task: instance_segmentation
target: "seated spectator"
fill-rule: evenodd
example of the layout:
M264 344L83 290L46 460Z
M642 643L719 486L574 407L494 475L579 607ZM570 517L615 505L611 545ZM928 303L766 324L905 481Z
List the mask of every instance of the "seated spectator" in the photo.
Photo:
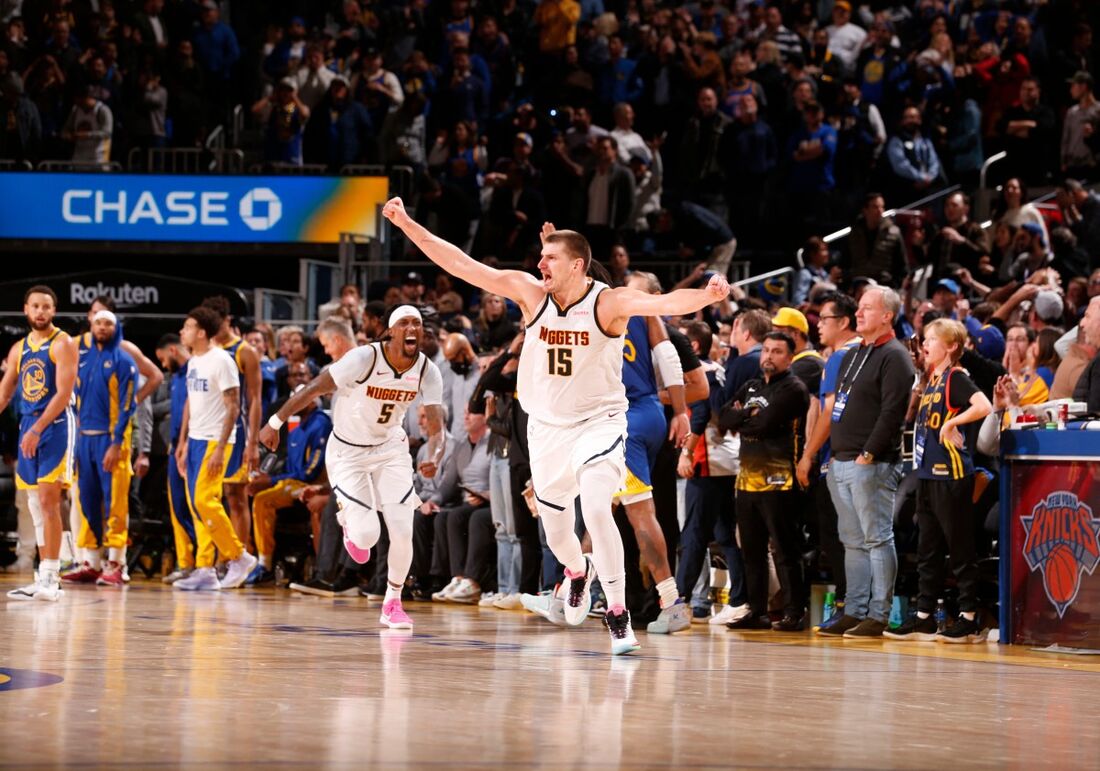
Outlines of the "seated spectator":
M1049 389L1047 383L1036 371L1032 345L1037 337L1035 331L1025 324L1019 323L1009 327L1005 336L1005 351L1003 365L1016 386L1021 406L1042 404L1049 400Z
M1052 262L1053 255L1050 251L1043 229L1034 223L1028 222L1022 226L1021 230L1027 237L1024 241L1023 247L1009 270L1009 277L1018 281L1025 281L1038 271L1042 270ZM1017 242L1019 248L1020 238Z
M1100 259L1100 195L1086 189L1077 179L1066 179L1059 191L1058 200L1064 221L1075 235L1088 256L1090 264ZM1100 104L1097 104L1097 114L1100 121Z
M480 351L484 353L499 351L507 346L515 336L518 330L517 325L508 318L504 299L501 296L489 293L482 293L478 318L474 321L473 328Z
M816 283L826 281L830 278L826 266L830 258L830 254L828 246L824 240L816 236L809 239L803 248L802 255L803 267L796 273L794 285L792 292L792 303L797 306L801 306L807 302L811 290Z
M1049 389L1053 387L1054 379L1060 364L1061 360L1055 348L1055 344L1063 334L1061 327L1045 327L1037 333L1036 339L1029 351L1029 357L1034 362L1036 374L1044 381Z
M1014 177L1006 181L1001 190L1001 195L994 204L993 211L993 220L995 224L1004 222L1017 229L1021 228L1025 223L1033 224L1039 228L1045 243L1049 243L1049 235L1045 220L1036 206L1028 202L1027 190L1020 179Z
M933 238L929 247L929 257L936 267L938 275L945 276L951 265L965 268L976 275L981 273L980 266L983 257L988 259L990 253L989 242L986 232L980 224L969 219L970 199L965 193L957 192L947 197L944 202L944 224Z
M1093 413L1100 412L1100 354L1095 354L1082 371L1073 392L1073 400L1087 403L1087 410ZM1087 344L1095 350L1100 348L1100 296L1090 301L1080 326Z

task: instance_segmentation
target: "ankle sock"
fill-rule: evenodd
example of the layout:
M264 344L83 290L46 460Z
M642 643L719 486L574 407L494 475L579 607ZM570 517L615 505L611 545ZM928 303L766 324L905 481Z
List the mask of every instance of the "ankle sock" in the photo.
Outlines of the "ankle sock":
M660 600L660 607L663 609L670 607L676 603L679 598L678 591L675 580L672 576L659 582L656 586Z

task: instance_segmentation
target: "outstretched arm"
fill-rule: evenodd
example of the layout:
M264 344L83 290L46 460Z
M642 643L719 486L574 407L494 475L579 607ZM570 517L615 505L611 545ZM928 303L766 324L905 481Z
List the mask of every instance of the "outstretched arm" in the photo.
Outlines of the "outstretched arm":
M281 426L291 416L298 413L305 405L317 398L334 392L338 389L330 372L326 370L288 398L281 408L270 418L268 423L259 431L258 442L271 450L277 449L279 442L279 429L273 426L273 422Z
M601 326L612 334L621 334L630 316L678 316L693 313L726 297L730 290L727 280L722 275L714 275L704 289L678 289L666 294L654 295L623 287L607 291L601 297L597 310Z
M495 269L478 262L454 245L434 235L408 215L401 200L398 196L387 202L383 209L383 215L402 231L431 260L453 276L480 288L506 297L518 303L528 321L534 314L546 294L537 279L532 275L519 271Z

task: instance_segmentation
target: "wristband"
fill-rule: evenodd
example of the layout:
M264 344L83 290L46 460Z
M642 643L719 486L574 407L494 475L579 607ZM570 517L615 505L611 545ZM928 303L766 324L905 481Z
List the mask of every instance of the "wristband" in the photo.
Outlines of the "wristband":
M28 434L29 433L40 438L41 438L41 432L37 430L36 431L33 427L29 429L28 430Z
M282 419L281 420L276 412L268 419L267 425L276 431L279 431L285 423Z

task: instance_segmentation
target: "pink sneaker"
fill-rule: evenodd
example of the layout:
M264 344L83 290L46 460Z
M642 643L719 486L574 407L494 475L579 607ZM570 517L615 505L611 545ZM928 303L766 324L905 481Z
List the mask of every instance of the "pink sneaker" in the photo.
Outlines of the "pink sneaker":
M123 578L122 567L119 563L111 562L107 562L102 573L97 579L96 584L102 586L114 587L119 588L125 586Z
M101 575L101 571L93 568L89 562L85 561L78 567L62 575L61 578L64 582L74 583L95 584Z
M345 527L343 539L346 550L353 560L359 564L364 564L369 561L371 553L369 548L362 549L355 545L348 536Z
M403 609L400 599L394 599L384 603L380 619L380 623L392 629L413 629L413 624L411 618L407 615Z

